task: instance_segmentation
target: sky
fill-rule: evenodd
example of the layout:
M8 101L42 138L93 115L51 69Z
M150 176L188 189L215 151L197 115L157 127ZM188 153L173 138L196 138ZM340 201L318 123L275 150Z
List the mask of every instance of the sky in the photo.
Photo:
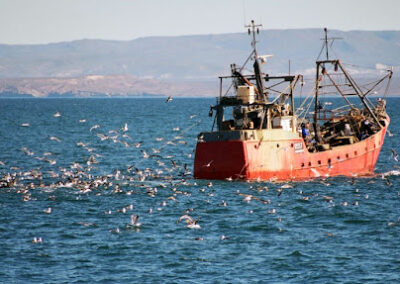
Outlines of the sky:
M400 0L0 0L0 44L41 44L86 39L127 40L151 36L173 36L199 34L215 34L245 32L244 24L252 19L263 25L263 29L319 28L326 27L330 29L349 30L400 30L400 18L398 14L400 10Z

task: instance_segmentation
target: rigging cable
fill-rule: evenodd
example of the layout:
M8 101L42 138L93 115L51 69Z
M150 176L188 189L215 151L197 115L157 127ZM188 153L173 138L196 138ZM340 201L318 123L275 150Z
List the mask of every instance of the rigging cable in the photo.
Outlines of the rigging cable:
M387 85L386 86L385 91L383 97L385 100L386 98L386 97L388 94L389 89L392 77L392 74L390 74Z

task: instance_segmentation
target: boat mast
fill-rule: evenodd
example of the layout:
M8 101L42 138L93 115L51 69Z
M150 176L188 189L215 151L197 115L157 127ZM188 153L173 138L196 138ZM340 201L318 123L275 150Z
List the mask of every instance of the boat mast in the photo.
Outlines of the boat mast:
M325 34L325 42L326 56L326 60L329 60L328 44L328 42L327 29L325 26L324 30Z
M314 121L316 130L320 129L317 121L319 109L320 107L318 99L319 83L323 75L327 75L333 85L346 101L352 109L353 108L351 103L346 97L346 96L340 89L328 73L325 67L325 63L330 64L334 64L336 69L340 68L345 77L365 107L379 127L382 128L382 126L379 120L376 116L371 107L368 103L366 96L361 89L350 75L344 68L339 59L333 60L329 60L329 53L328 40L343 39L336 37L328 38L328 33L327 28L324 28L325 35L323 41L324 39L324 45L326 52L326 60L321 61L317 61L316 83L315 96L315 100ZM318 134L315 139L320 140ZM320 68L322 68L321 75L320 74ZM320 133L317 130L316 133Z
M316 74L315 89L315 98L314 115L313 120L314 118L314 123L315 137L317 141L318 142L322 142L319 140L321 140L319 135L320 129L319 131L318 115L320 106L318 98L319 84L322 79L322 77L320 74L320 69L321 67L319 62L317 62ZM324 41L324 45L326 52L326 61L330 60L329 59L328 37L327 33L327 29L325 26L324 30L325 34ZM326 73L325 65L323 62L322 67L322 75L325 71Z
M261 71L260 64L258 60L258 55L256 47L256 42L257 44L256 37L256 33L259 34L259 27L263 27L262 26L261 24L256 25L252 19L250 25L246 25L245 27L248 28L248 35L252 34L253 39L251 44L253 48L254 60L254 66L253 64L255 74L257 89L259 90L259 94L260 98L264 101L268 101L268 97L267 96L264 92L263 78L262 77Z

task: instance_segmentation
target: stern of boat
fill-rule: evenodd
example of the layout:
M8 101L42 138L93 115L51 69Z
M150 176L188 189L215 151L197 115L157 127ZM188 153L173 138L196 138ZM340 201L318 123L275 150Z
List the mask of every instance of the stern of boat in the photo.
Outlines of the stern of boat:
M198 142L196 148L194 167L194 178L201 179L241 179L245 178L246 165L245 160L245 149L243 141L210 141L208 142Z

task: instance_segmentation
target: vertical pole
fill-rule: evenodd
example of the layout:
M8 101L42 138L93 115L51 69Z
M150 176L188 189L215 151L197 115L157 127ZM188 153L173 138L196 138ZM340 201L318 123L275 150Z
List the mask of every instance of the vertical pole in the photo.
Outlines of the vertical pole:
M319 82L319 74L320 64L318 61L317 63L316 77L315 90L315 98L314 117L314 124L315 138L317 142L320 142L319 132L318 115L318 100Z
M294 112L294 104L293 87L293 79L290 83L290 90L291 104L291 108L292 114L288 113L288 115L292 115L292 119L291 121L292 127L292 131L295 132L296 130L296 126ZM296 77L295 76L296 80L298 79L297 75Z
M325 34L325 39L326 55L326 60L329 60L328 45L328 38L327 33L327 29L325 26L324 30Z
M222 95L222 77L220 77L220 94L219 95L221 101Z

